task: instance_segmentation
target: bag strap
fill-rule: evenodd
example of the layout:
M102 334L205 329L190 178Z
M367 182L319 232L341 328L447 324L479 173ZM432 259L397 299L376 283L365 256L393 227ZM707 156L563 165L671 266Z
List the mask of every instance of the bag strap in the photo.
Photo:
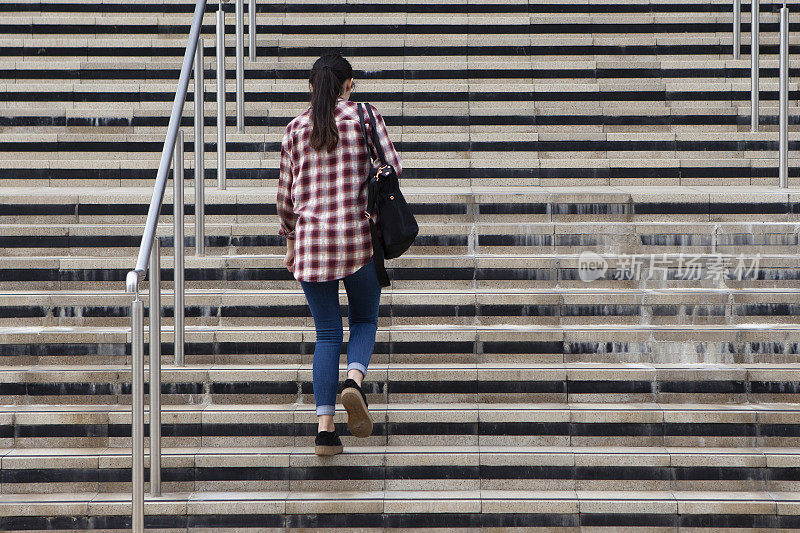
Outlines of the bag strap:
M357 105L358 112L362 133L366 145L370 154L371 159L375 159L373 147L370 143L367 135L364 118L362 107L360 101Z
M377 134L377 122L374 116L370 105L366 105L367 110L370 117L370 122L372 126L372 132L373 142L380 158L381 164L385 165L386 161L384 152Z
M374 211L374 206L376 198L376 191L377 183L370 181L367 185L367 206L364 214L370 218L370 222L372 222L372 215Z
M370 176L367 176L367 194L368 194L366 214L369 215L369 222L373 253L373 257L375 268L379 283L382 287L386 287L390 285L390 280L384 266L384 255L381 243L382 239L380 232L373 220L371 216L374 206L376 193L375 188L377 184L369 181ZM371 157L373 156L373 151L368 139L361 103L358 103L357 106L362 133ZM366 105L373 125L373 139L374 141L375 123L374 117L368 104ZM382 161L383 159L383 152L379 151ZM380 151L379 142L377 145Z
M375 195L374 185L370 180L371 176L367 175L367 207L365 214L371 216L374 207ZM361 103L359 102L357 106L358 113L363 136L368 149L370 153L370 157L374 160L373 153L373 148L370 144L367 136L363 112Z

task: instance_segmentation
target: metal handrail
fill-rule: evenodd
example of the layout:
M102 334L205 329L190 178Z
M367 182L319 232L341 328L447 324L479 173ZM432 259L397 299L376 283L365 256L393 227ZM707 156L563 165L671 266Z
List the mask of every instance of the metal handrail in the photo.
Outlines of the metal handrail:
M789 66L789 11L785 1L780 9L779 40L779 148L778 181L781 188L788 188L788 88ZM751 96L751 132L758 132L759 126L759 0L751 0L751 74L750 78ZM734 0L734 15L733 56L735 60L740 58L740 0Z
M206 0L197 0L196 7L173 105L153 192L135 269L127 273L126 281L126 291L133 293L138 292L138 283L145 275L165 190L168 175L186 96L202 25L202 21L205 10Z
M740 51L741 47L740 43L741 29L741 0L734 0L733 9L733 59L740 59Z
M754 132L758 131L759 123L759 26L759 0L751 0L751 131Z
M236 111L237 133L244 133L244 12L244 4L243 0L236 0L235 5L235 18L236 44L235 48L236 54Z
M205 245L204 241L205 231L204 221L205 215L205 195L204 191L205 171L205 163L204 130L205 126L204 63L204 40L200 37L196 52L194 72L195 72L194 105L194 143L195 165L194 171L195 189L195 255L202 256L205 252Z
M139 283L150 269L150 468L151 495L161 495L161 423L160 368L161 312L160 241L155 236L170 166L174 169L174 205L173 209L174 235L174 339L175 365L184 365L185 308L184 303L184 132L179 128L193 65L195 73L194 129L195 175L195 254L204 255L204 77L203 42L200 36L207 0L197 0L196 6L148 213L135 268L126 275L126 290L134 295L131 305L132 399L131 444L132 460L132 531L138 533L144 532L144 305L139 296ZM224 0L219 0L219 9L216 16L217 80L218 184L220 189L225 189L225 53ZM237 32L237 124L241 132L244 124L243 13L243 0L237 0L236 24ZM250 1L250 40L255 44L255 0ZM255 57L255 45L251 49L251 57Z
M222 1L220 1L218 10L216 16L216 56L217 70L216 74L217 96L217 173L218 187L221 191L226 189L226 99L225 84L226 80L225 57L225 15Z
M249 41L249 61L256 61L257 50L256 35L257 31L256 24L256 0L249 0L249 13L248 11L249 19L248 29Z
M146 273L150 261L150 429L151 462L150 467L151 494L159 497L161 489L161 466L160 329L160 246L155 236L170 166L174 167L174 217L175 235L173 247L175 254L175 348L176 364L183 364L183 299L183 252L184 248L183 225L183 178L184 156L183 132L179 129L193 64L198 66L196 76L201 82L195 85L195 139L200 139L199 149L202 149L203 115L197 112L197 98L201 99L199 106L202 111L202 58L197 49L207 0L197 1L162 153L135 268L127 273L126 290L135 295L131 303L132 387L131 420L132 489L131 523L133 533L144 533L144 334L143 303L139 298L139 283ZM195 175L202 183L203 173ZM198 145L194 147L197 155Z
M788 187L788 99L789 57L789 10L785 3L780 10L780 33L779 56L779 186L783 188Z

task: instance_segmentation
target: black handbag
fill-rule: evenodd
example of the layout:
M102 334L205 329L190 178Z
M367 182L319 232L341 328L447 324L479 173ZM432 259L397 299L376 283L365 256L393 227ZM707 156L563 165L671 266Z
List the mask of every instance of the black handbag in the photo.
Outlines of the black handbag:
M371 121L373 145L369 143L365 125L362 104L358 103L358 111L363 136L371 156L370 168L367 177L367 207L363 215L369 219L376 273L382 287L388 286L390 282L384 266L384 259L392 259L400 256L412 245L419 231L418 225L399 187L399 181L395 168L386 162L385 155L377 135L377 123L369 104L365 105ZM378 165L376 163L371 150L374 145L378 155ZM372 214L378 215L377 224Z

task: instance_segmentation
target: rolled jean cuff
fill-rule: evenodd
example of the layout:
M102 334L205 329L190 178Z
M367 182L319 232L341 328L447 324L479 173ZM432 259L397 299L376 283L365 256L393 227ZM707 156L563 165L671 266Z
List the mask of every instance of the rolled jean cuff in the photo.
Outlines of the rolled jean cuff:
M356 362L352 362L348 364L347 369L348 373L351 370L356 369L354 370L359 370L362 374L364 377L366 374L367 369L363 364Z
M321 405L316 407L316 416L329 415L335 415L335 406L331 405Z

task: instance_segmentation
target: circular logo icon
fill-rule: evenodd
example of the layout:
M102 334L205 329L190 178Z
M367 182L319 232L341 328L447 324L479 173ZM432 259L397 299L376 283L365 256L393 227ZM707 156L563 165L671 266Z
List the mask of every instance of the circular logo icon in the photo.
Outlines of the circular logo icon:
M584 251L579 256L578 271L580 279L585 282L589 282L601 278L606 272L608 268L607 260L593 251Z

